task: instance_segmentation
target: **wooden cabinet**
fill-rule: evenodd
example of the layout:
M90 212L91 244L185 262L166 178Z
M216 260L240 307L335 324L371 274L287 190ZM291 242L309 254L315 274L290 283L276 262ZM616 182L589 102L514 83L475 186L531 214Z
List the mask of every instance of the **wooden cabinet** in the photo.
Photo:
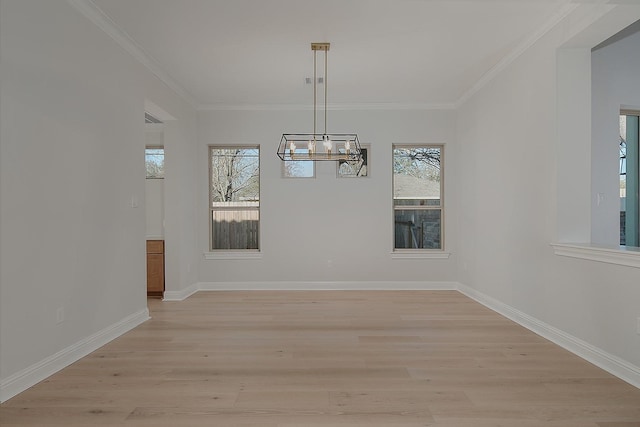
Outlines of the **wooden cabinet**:
M164 268L164 240L147 240L146 244L147 250L147 296L162 297L164 290L165 279Z

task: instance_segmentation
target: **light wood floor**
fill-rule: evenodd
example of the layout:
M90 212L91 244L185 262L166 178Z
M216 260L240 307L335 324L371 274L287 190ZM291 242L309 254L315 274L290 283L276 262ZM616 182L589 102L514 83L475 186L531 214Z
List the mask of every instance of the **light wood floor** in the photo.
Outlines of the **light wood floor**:
M175 427L204 426L242 427L397 426L477 427L492 426L623 427L640 426L640 391L454 291L382 292L201 292L182 302L149 301L153 319L0 406L1 426L89 426L93 425Z

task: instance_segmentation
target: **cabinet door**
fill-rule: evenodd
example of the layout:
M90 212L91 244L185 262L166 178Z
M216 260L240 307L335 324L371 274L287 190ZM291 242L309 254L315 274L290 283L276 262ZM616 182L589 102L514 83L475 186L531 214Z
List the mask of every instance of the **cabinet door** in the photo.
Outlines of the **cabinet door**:
M157 294L161 295L164 290L164 254L147 254L147 290L148 294Z
M147 247L147 253L156 253L154 254L164 253L164 241L162 240L148 240L146 241Z

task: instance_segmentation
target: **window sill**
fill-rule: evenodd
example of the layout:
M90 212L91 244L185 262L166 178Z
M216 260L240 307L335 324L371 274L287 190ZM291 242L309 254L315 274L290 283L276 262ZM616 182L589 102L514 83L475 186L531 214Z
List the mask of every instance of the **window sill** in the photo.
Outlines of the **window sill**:
M258 259L262 259L262 253L258 251L249 250L247 251L233 251L205 252L203 257L207 260L241 260Z
M435 251L420 251L412 252L395 251L391 253L391 258L394 259L448 259L452 253L447 252Z
M640 268L640 248L620 246L616 247L608 247L585 244L553 243L554 252L556 255L607 263L632 267Z

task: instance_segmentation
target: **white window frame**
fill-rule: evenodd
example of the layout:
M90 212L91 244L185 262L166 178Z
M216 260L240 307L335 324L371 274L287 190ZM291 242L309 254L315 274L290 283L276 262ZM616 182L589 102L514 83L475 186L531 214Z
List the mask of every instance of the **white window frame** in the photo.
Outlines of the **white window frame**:
M209 233L209 252L205 253L205 259L245 259L260 258L261 236L260 211L261 200L260 181L260 175L261 150L260 145L249 145L216 144L208 146L208 176L209 206L208 211ZM253 206L244 208L238 206L222 207L214 208L212 198L212 189L211 187L213 180L212 159L214 150L219 150L221 149L255 149L258 153L258 207ZM246 211L257 212L258 221L257 240L257 248L235 248L231 249L227 248L213 248L213 227L212 220L214 212L227 211L235 211L239 210Z
M445 187L444 183L445 171L445 144L406 144L398 143L392 145L391 161L392 193L391 201L392 209L392 258L424 258L445 259L449 258L450 253L445 251ZM395 185L395 175L393 166L395 150L399 148L406 148L410 149L421 148L438 148L440 151L440 201L438 206L431 206L427 205L419 206L396 206L394 201ZM440 211L440 248L435 249L423 248L395 248L395 212L398 210L436 210Z
M625 191L626 195L626 212L631 219L625 220L631 231L626 235L627 240L626 245L630 247L640 248L638 241L638 222L639 218L638 207L638 197L637 188L640 177L640 173L638 169L638 121L640 121L640 111L621 109L620 116L635 117L636 124L635 127L636 134L635 139L627 140L627 148L626 146L627 157L625 162L626 166L625 169L631 172L626 174L626 181L629 192ZM621 211L622 209L622 190L621 192ZM624 137L628 137L628 133Z

